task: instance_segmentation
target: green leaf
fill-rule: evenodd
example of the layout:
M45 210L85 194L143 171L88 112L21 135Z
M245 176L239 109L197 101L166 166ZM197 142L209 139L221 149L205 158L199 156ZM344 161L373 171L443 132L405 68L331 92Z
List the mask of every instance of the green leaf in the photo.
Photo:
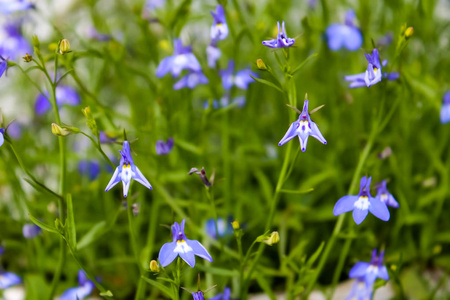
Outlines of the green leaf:
M62 235L55 227L48 225L42 222L34 217L30 214L29 215L31 221L42 229L46 231L52 232L57 234Z
M272 290L272 288L269 282L267 282L263 276L259 275L257 275L256 278L258 284L263 290L270 298L271 300L275 300L277 299L275 295Z
M183 149L193 153L196 154L200 155L202 154L202 150L198 147L193 144L187 142L179 139L177 137L176 141L176 145Z
M314 191L314 188L310 188L306 190L294 190L282 189L279 191L280 193L297 194L306 194L310 192Z
M67 200L66 198L67 204L67 217L65 229L66 229L66 235L68 238L67 240L71 246L73 250L76 250L77 248L76 233L76 229L74 217L73 206L72 198L71 194L67 194Z
M306 63L313 59L314 58L319 54L315 53L314 53L309 56L301 63L291 72L291 75L293 75L306 65Z
M172 293L170 289L163 284L154 280L147 278L143 276L141 276L142 279L154 287L158 289L162 292L168 296L168 297L173 299Z
M284 94L284 91L278 86L271 82L267 80L254 77L251 74L250 77L254 79L254 80L258 82L274 88L278 90L279 91Z
M321 244L319 247L315 252L309 259L306 265L308 268L312 268L311 267L317 259L321 253L324 247L325 243L323 240Z
M77 246L79 250L89 245L93 242L103 233L106 228L107 223L105 222L107 221L101 221L92 227L80 240Z
M100 296L105 297L113 297L113 293L109 290L105 291L107 292L103 292L99 294Z

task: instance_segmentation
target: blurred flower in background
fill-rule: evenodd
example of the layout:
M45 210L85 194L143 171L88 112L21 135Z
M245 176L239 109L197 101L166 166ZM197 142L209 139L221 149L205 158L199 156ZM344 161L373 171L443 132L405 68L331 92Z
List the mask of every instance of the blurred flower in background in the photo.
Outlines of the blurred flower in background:
M100 164L98 161L94 160L81 160L78 165L78 169L80 174L86 176L92 181L96 179L100 173Z
M209 299L212 300L230 300L231 291L230 288L226 287L225 286L223 293L221 293Z
M227 90L231 89L233 85L237 86L239 88L243 89L247 89L250 83L254 82L254 79L250 77L250 75L257 78L257 74L253 72L249 69L246 69L239 71L234 76L234 68L235 64L233 60L229 60L228 64L228 68L220 71L220 75L222 79L222 84L224 89Z
M173 138L169 138L166 144L164 141L160 140L157 141L155 146L156 152L159 155L165 155L170 153L174 145L174 140Z
M342 48L346 48L347 50L354 51L358 50L362 46L363 40L362 34L358 28L354 24L356 17L354 10L348 10L345 17L345 24L336 23L331 25L327 28L325 33L327 38L328 46L332 51L337 51Z
M295 39L289 38L287 36L285 28L285 23L283 20L281 30L280 28L280 24L278 20L277 24L278 28L278 32L279 32L276 39L268 40L262 42L262 44L268 47L273 48L277 48L290 47L295 43Z
M0 128L0 146L2 146L4 142L4 134L5 130L4 128Z
M85 298L91 294L95 287L94 283L90 280L87 277L84 271L83 270L79 270L78 275L78 287L75 287L67 289L59 298L59 300L81 300Z
M214 43L210 43L212 44L208 45L206 50L207 56L208 66L211 68L215 68L217 60L221 57L221 51L219 48L218 49Z
M17 275L11 272L7 272L3 271L1 265L0 267L0 290L5 289L11 286L19 284L22 282L20 277ZM5 249L3 246L0 246L0 256L4 254Z
M206 84L209 82L207 77L200 71L196 71L198 72L191 72L183 77L177 82L173 85L174 90L178 90L184 88L188 88L192 89L199 84Z
M28 10L34 8L34 5L25 0L2 0L4 1L0 1L0 13L7 14L9 14L13 12L20 11Z
M42 229L38 226L35 224L24 224L22 232L23 232L23 236L28 239L31 239L35 237L41 233Z
M364 277L357 277L355 281L348 296L347 295L346 300L371 300L372 298L372 290L373 288L371 284L371 286L367 286L364 280Z
M232 218L229 217L227 220L222 219L224 218L219 217L218 219L217 217L217 231L216 230L215 223L215 219L213 218L207 220L205 224L205 230L207 234L211 237L215 239L217 239L217 233L221 237L227 236L232 234L233 233L233 229L231 225Z
M446 123L450 122L450 91L449 91L445 93L443 97L443 101L440 114L440 120L442 124L446 124Z
M178 77L182 70L186 69L195 72L201 72L201 67L196 57L192 52L192 46L183 47L181 39L174 39L174 51L173 55L165 58L161 61L157 68L156 72L156 76L160 78L165 76L169 71L173 77Z
M56 87L55 93L58 106L61 106L65 104L72 106L80 105L81 99L77 91L73 88L69 86L61 85ZM41 94L36 98L35 109L36 114L41 115L45 113L51 109L50 96L46 91L45 96Z
M4 74L6 70L8 65L7 60L2 57L0 57L0 78L1 78L3 74Z
M377 193L376 198L387 205L392 207L397 208L399 207L399 203L397 202L393 196L387 189L387 184L386 180L381 181L383 182L377 184Z
M376 279L380 278L388 282L389 278L387 268L383 264L384 251L380 251L380 255L377 257L377 249L374 249L372 253L372 257L370 262L359 262L355 264L352 268L349 273L349 278L359 278L363 279L367 287L372 286Z
M225 14L223 6L220 3L216 8L216 12L212 11L211 12L211 13L213 17L213 23L211 29L211 38L214 42L218 41L223 40L228 36L228 27L226 21Z
M4 24L1 30L5 37L0 44L0 56L7 60L18 60L22 57L27 53L31 54L33 51L28 41L22 36L20 28L21 28L21 21L14 21L12 22L8 22Z

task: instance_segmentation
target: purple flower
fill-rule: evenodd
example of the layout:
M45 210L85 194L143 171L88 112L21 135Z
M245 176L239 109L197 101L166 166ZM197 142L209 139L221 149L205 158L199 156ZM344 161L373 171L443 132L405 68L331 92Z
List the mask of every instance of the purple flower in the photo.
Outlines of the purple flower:
M13 60L19 59L27 53L31 54L33 51L30 45L26 39L21 34L20 30L21 22L10 22L3 25L3 30L5 34L5 38L2 41L0 45L0 56L6 59Z
M98 161L94 160L83 160L79 162L78 167L79 173L82 175L86 175L92 181L96 179L100 173L100 165Z
M165 76L169 71L173 77L178 77L183 69L187 69L194 72L201 72L201 67L198 61L192 52L192 46L183 47L181 39L174 39L174 55L170 56L163 59L158 66L156 72L156 76L160 78Z
M157 140L155 148L158 155L165 155L170 153L174 145L174 140L173 138L169 138L167 141L167 143L163 143L165 142L161 140Z
M0 128L0 147L3 145L4 141L4 135L5 131L4 128Z
M191 72L183 77L177 82L173 85L174 90L178 90L184 88L188 88L193 89L196 85L201 84L206 84L209 82L207 77L200 71L196 72Z
M215 68L216 66L216 61L220 58L221 54L221 50L214 45L210 44L212 45L208 45L206 50L207 56L208 66L211 68Z
M88 279L84 271L83 270L79 270L78 275L78 287L70 288L65 291L60 297L59 300L81 300L91 294L94 289L95 286L93 282Z
M349 10L346 14L345 20L345 24L341 24L337 23L331 25L327 28L325 33L327 38L328 43L328 47L333 51L337 51L341 49L341 48L345 48L351 51L355 51L359 49L362 45L363 39L362 35L360 31L353 23L356 17L353 10Z
M99 33L95 27L89 27L88 32L88 34L87 34L90 39L92 39L100 41L108 41L112 39L111 35L107 34L103 34Z
M211 38L214 42L218 41L223 40L228 36L228 27L226 22L225 13L222 5L220 3L216 8L216 12L211 11L211 13L213 17L213 24L211 28Z
M371 287L377 278L380 278L387 281L389 277L387 269L383 264L384 251L381 251L379 256L377 258L377 249L373 249L371 262L359 262L355 264L352 268L349 273L349 278L359 278L364 280L367 287Z
M60 85L62 86L57 86L55 91L57 103L59 107L65 104L72 106L80 105L81 99L79 95L74 88L68 86ZM35 105L35 110L36 114L41 115L45 113L51 109L51 105L49 101L50 95L46 91L45 96L41 94L37 97Z
M356 279L349 294L346 298L346 300L371 300L372 298L372 286L367 286L364 280L364 278L356 278Z
M446 124L446 123L450 122L450 91L449 91L445 93L443 97L443 103L441 109L440 115L440 119L442 124Z
M192 293L193 299L196 300L204 300L203 292L201 291L196 292Z
M34 5L23 0L5 0L7 1L2 1L0 7L0 13L7 14L9 14L13 12L26 10L34 8Z
M162 7L165 4L166 0L147 0L145 4L145 8L146 8L150 10L154 10L154 9Z
M355 196L351 195L345 196L339 199L334 208L333 213L336 216L346 212L353 211L353 216L355 223L359 225L366 217L369 211L375 216L380 219L384 221L388 221L390 217L389 211L387 208L386 204L382 202L379 199L371 197L370 190L371 177L367 178L365 175L360 182L360 190L359 194Z
M184 233L185 222L184 218L181 223L181 227L176 221L172 226L173 242L164 244L160 250L158 259L162 267L166 267L168 265L179 255L192 269L195 265L195 255L212 262L213 260L207 250L196 240L191 240L187 239Z
M34 224L25 224L23 227L23 236L28 239L31 239L35 237L41 233L42 229L38 226Z
M220 75L222 79L222 84L224 89L227 90L231 89L233 85L237 86L239 88L243 89L247 89L250 83L254 82L254 79L250 77L250 75L256 78L258 76L249 69L246 69L239 71L234 75L234 60L229 60L228 64L228 68L220 71Z
M3 272L1 269L0 271L0 290L9 288L10 287L14 285L20 284L22 282L21 278L17 275L11 272Z
M321 133L318 127L311 119L308 110L308 104L309 100L305 100L303 110L299 117L299 119L291 124L288 130L285 135L279 143L278 145L281 146L296 136L298 136L300 141L301 149L304 153L306 150L308 139L310 135L318 140L323 144L327 144L327 142Z
M136 165L134 165L130 150L129 142L124 140L123 145L123 150L119 151L121 155L120 164L116 169L112 177L105 190L105 191L109 191L113 187L119 182L122 181L123 183L123 193L124 197L128 197L127 196L132 178L137 181L146 187L152 190L152 187L148 181L143 175Z
M2 256L3 255L5 250L4 246L0 246L0 256Z
M230 296L231 292L230 288L226 287L224 288L224 292L215 296L209 299L212 300L230 300Z
M376 198L387 205L392 207L397 208L399 207L399 203L397 202L393 196L387 189L387 185L386 180L381 181L383 182L377 184L377 193Z
M233 233L233 229L231 225L231 220L229 220L225 221L224 219L219 217L220 218L217 218L218 235L221 237L232 234ZM212 218L210 220L209 218L205 224L205 230L208 235L214 239L217 239L217 234L215 224L215 220L216 219Z
M369 87L379 82L384 78L388 80L395 80L399 78L399 73L382 73L382 67L386 66L388 60L384 60L381 65L379 56L378 49L374 48L371 54L365 54L367 60L369 64L365 73L362 73L354 75L345 76L344 79L350 82L349 88L353 88L362 87L366 86Z
M1 57L0 58L0 78L1 78L3 74L4 74L6 70L8 65L7 60L6 60Z
M277 48L290 47L295 43L295 39L289 38L287 36L285 28L285 23L283 20L281 31L280 28L280 24L278 20L277 24L278 28L278 32L279 32L276 39L275 39L264 41L261 43L264 45L271 48Z

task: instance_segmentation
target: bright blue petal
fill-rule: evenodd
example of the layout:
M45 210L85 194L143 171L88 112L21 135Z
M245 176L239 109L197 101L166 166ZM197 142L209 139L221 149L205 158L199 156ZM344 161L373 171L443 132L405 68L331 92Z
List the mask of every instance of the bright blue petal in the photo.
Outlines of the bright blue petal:
M307 135L303 137L299 134L298 137L299 137L300 145L302 152L305 152L307 147L308 139L309 135Z
M317 125L313 122L311 122L311 131L310 135L318 140L323 144L327 144L327 142L321 133Z
M348 195L341 198L338 201L335 205L333 212L334 215L337 216L343 213L351 211L354 209L354 202L358 200L358 196L356 196Z
M442 124L445 124L450 122L450 104L443 104L441 108L440 115L440 120Z
M7 62L6 60L2 60L0 63L0 78L6 70L7 68Z
M190 267L194 268L195 266L195 256L193 251L189 251L185 252L180 252L179 255ZM187 244L187 241L186 242Z
M173 61L174 57L172 56L170 56L163 59L158 66L156 72L156 76L159 78L161 78L165 76L171 70L173 65Z
M21 283L21 278L17 275L13 273L9 272L2 272L4 273L0 273L0 290L3 289L5 289L11 286L16 285Z
M41 115L51 109L51 105L48 99L49 96L47 92L46 95L46 96L39 94L36 100L35 106L35 110L36 114Z
M284 136L281 140L278 145L281 146L296 136L297 136L297 129L299 125L299 121L296 121L292 123Z
M204 300L203 292L201 291L197 291L199 292L192 293L193 299L194 300Z
M117 183L121 181L121 172L119 172L119 167L117 167L110 181L105 189L105 192L109 191L112 187L114 187Z
M277 48L278 43L277 39L273 39L271 40L267 40L262 42L263 45L271 48Z
M165 267L171 263L178 255L178 253L174 252L175 249L177 245L176 241L173 242L164 244L161 248L159 253L158 260L162 267Z
M349 273L349 278L356 278L365 276L368 268L369 268L370 264L371 263L365 262L357 262L352 268Z
M213 261L212 257L211 256L202 244L196 240L190 240L186 239L186 243L193 249L193 253L198 256L202 258L211 262Z
M355 208L353 211L353 216L354 220L357 225L361 224L362 222L366 217L369 211L368 209L361 209Z
M369 211L375 216L380 219L384 221L388 221L390 217L390 214L388 209L386 205L378 199L376 198L369 198L370 205L369 207Z

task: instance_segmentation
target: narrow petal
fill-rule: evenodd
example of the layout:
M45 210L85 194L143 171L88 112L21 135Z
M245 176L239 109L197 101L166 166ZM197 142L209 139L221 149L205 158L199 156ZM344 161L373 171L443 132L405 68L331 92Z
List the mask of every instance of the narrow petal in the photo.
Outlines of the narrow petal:
M326 144L327 144L327 142L321 133L317 125L313 122L311 122L311 131L310 135L320 141L321 143Z
M386 204L394 208L398 208L399 206L399 204L395 199L391 193L390 195L389 193L387 202Z
M105 192L109 190L119 182L121 181L121 175L119 171L119 167L117 167L112 177L105 190Z
M211 262L213 261L212 257L211 256L202 244L196 240L190 240L186 239L186 243L193 249L194 254L202 258Z
M358 196L347 195L349 196L345 196L339 199L335 205L333 212L334 215L337 216L343 213L351 211L354 209L354 204L356 200L357 202Z
M443 104L441 108L440 114L440 118L441 124L445 124L450 122L450 105L448 104Z
M370 265L370 263L366 262L357 262L352 268L349 273L349 278L356 278L365 276Z
M390 217L390 214L388 209L386 205L378 199L374 198L370 198L369 200L370 202L369 211L375 216L380 219L384 221L388 221Z
M193 53L187 53L185 55L187 59L187 65L183 67L190 70L191 70L195 72L200 72L201 70L201 66L197 59Z
M365 209L361 209L355 208L353 211L353 216L354 220L357 225L361 224L362 222L366 217L369 211L370 210Z
M273 40L267 40L262 42L263 45L271 48L277 48L278 43L276 39L271 39Z
M184 88L188 86L188 76L190 75L185 75L187 76L182 77L179 81L174 84L173 87L174 90L178 90Z
M123 196L126 198L129 191L131 181L125 182L127 181L122 181L123 185Z
M0 135L0 146L2 146L4 142L4 137L2 132Z
M159 253L158 260L162 267L165 267L171 263L178 255L179 254L174 251L177 245L176 241L173 242L164 244L161 248Z
M180 252L179 254L182 259L191 267L194 268L195 266L195 258L194 251L187 251L185 252Z
M299 122L298 121L294 121L290 126L288 130L284 136L281 140L278 145L281 146L287 142L289 141L296 136L297 136L297 131L296 133L298 126Z
M384 266L380 266L382 267L379 267L378 273L378 277L386 281L390 280L389 279L389 276L387 268Z
M366 87L366 83L363 81L355 81L349 84L349 88L353 88Z
M159 78L163 77L172 69L173 65L173 56L170 56L163 59L158 66L156 72L156 76Z
M306 150L308 139L309 135L308 135L304 138L302 138L299 134L299 139L302 152L305 152Z
M364 81L365 73L358 73L360 74L350 75L344 76L344 80L347 81Z

